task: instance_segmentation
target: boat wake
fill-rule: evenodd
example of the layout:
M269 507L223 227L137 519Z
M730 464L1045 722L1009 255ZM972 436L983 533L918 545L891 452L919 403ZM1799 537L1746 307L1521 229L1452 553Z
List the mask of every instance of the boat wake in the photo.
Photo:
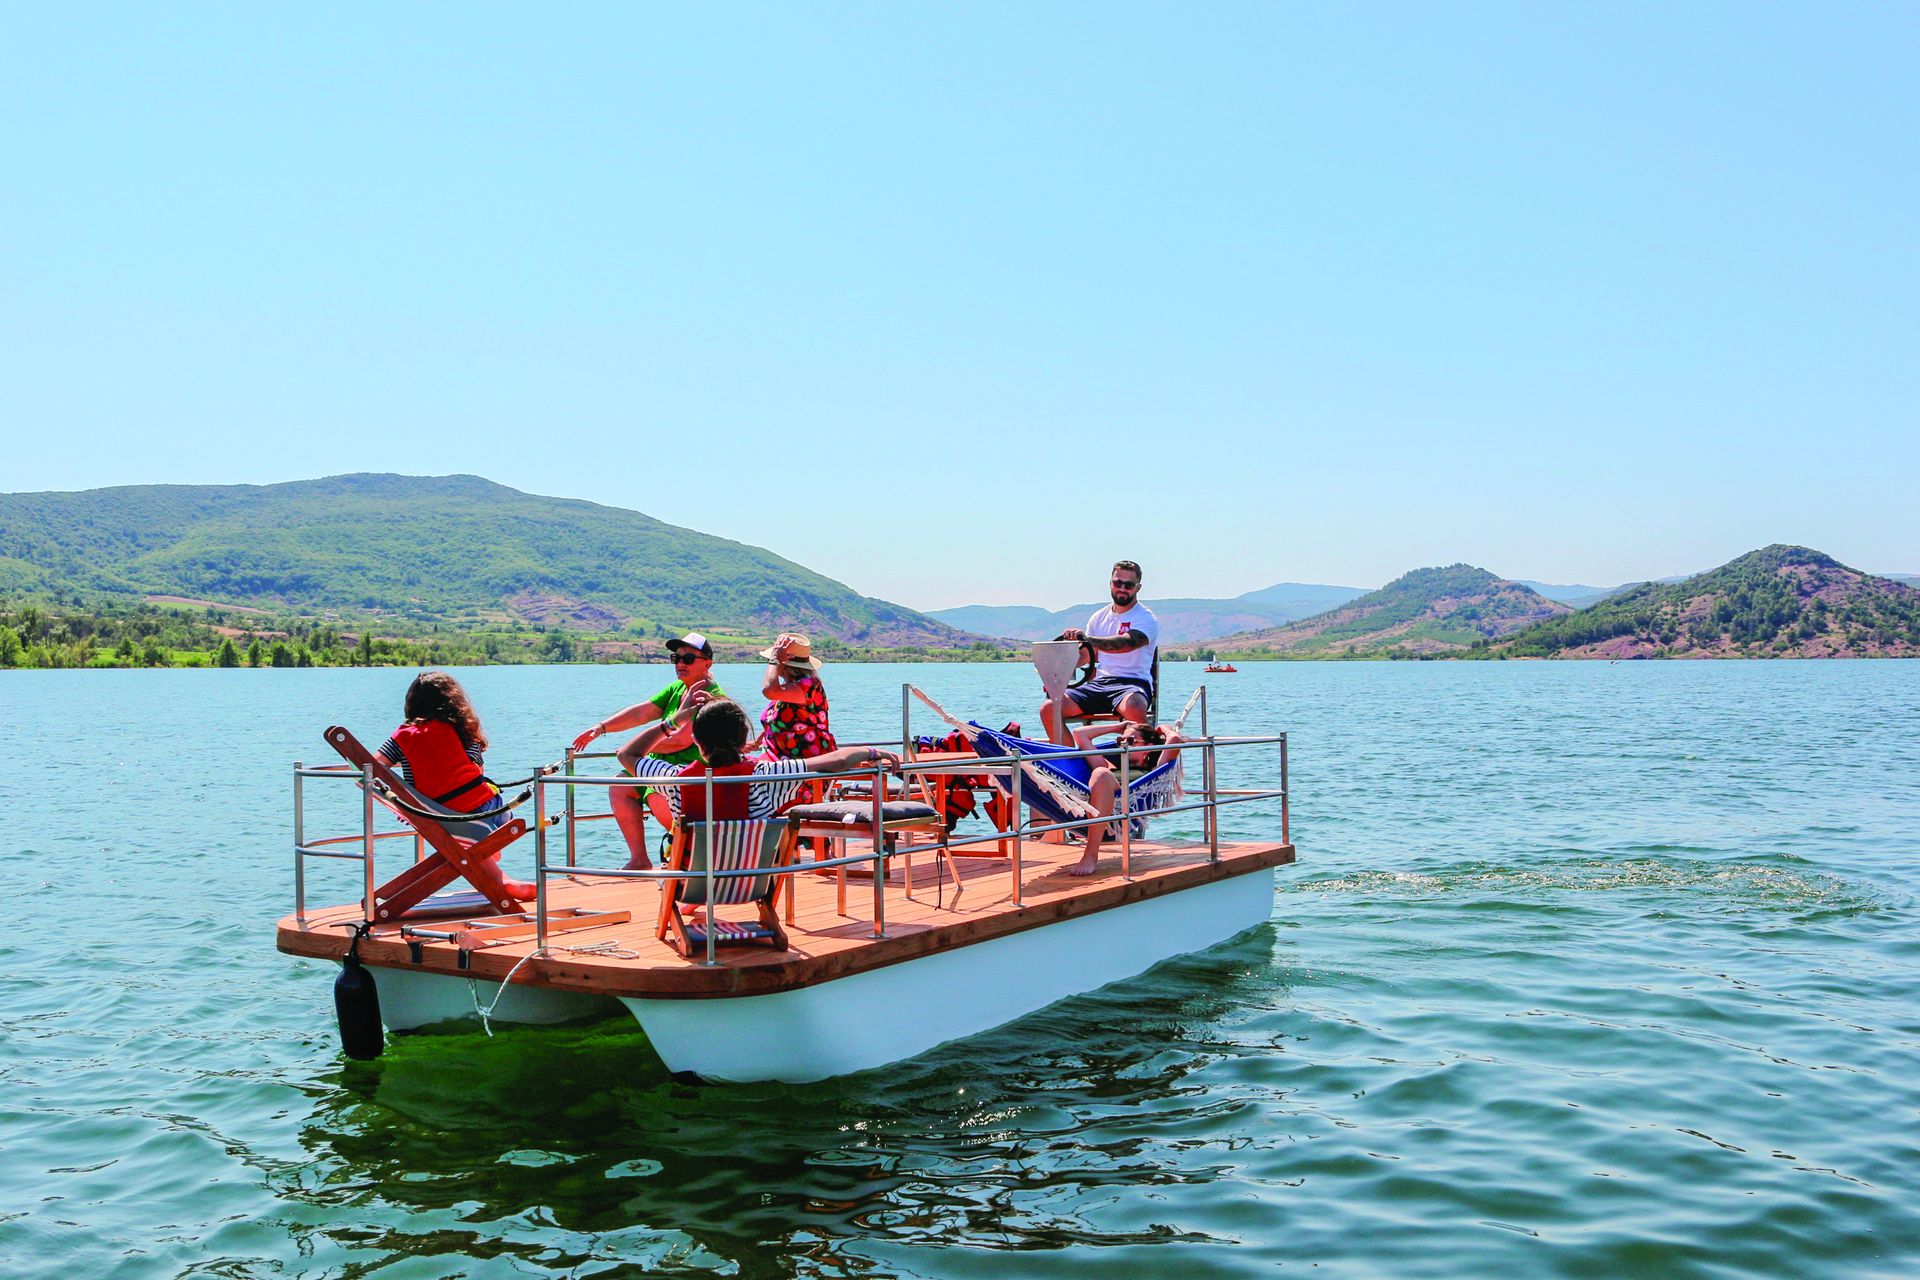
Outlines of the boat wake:
M1689 908L1723 913L1731 909L1854 914L1905 907L1879 888L1797 865L1715 861L1664 857L1612 858L1578 857L1530 867L1468 861L1437 870L1381 870L1284 882L1280 894L1287 896L1340 895L1369 898L1466 897L1478 896L1545 901L1560 894L1680 894Z

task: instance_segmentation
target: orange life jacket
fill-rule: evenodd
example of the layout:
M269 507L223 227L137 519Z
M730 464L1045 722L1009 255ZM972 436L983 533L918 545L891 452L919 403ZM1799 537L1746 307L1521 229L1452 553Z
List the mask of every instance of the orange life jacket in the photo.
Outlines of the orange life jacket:
M499 793L466 753L466 747L453 727L440 720L404 724L394 732L393 738L406 760L416 791L433 802L461 812L469 812L490 806Z

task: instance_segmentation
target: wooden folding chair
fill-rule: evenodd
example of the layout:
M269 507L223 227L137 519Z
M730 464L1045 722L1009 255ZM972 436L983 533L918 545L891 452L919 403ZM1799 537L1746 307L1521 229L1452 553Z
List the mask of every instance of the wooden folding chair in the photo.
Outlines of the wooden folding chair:
M797 835L797 824L784 820L690 822L681 820L672 827L666 869L704 873L710 860L714 871L769 870L791 864ZM789 877L781 875L744 875L716 878L713 882L713 907L753 904L758 918L750 923L712 916L715 947L764 944L783 951L789 945L778 916L778 902ZM657 936L687 957L704 952L708 941L707 882L702 874L689 878L664 881Z
M524 821L516 817L480 839L467 840L453 834L444 824L411 810L430 811L435 807L408 786L392 768L371 753L345 728L335 725L325 730L325 739L347 762L359 769L371 765L373 776L390 794L374 793L383 806L419 834L433 852L377 888L374 893L374 920L394 920L405 916L427 898L457 879L464 879L485 898L487 905L502 913L517 912L536 895L534 885L505 880L496 862L502 851L529 829ZM409 807L403 808L391 801L389 794ZM448 823L459 820L450 814Z

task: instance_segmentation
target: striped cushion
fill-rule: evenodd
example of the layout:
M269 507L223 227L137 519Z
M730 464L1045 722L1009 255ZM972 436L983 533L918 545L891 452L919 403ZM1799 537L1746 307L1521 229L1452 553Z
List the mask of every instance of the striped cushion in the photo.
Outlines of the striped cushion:
M712 849L714 871L754 869L773 866L778 855L784 824L761 820L688 823L690 838L686 870L697 873L706 869L708 847ZM717 905L739 904L765 898L775 883L772 877L741 876L715 880L713 901ZM707 901L705 880L697 876L681 882L679 901L688 904L703 904Z
M748 942L774 938L773 931L757 923L743 923L717 919L712 923L716 942L723 944ZM707 938L705 921L703 917L685 919L684 925L690 944L703 946Z

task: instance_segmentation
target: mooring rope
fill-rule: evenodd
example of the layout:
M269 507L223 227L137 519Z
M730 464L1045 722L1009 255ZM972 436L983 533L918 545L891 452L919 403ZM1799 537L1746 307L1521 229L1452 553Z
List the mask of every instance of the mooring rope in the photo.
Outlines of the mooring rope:
M560 952L617 959L638 959L640 953L629 948L619 939L607 939L598 942L574 946L554 944L536 948L513 966L502 980L494 998L485 1008L480 1007L477 994L477 978L468 978L470 999L488 1037L493 1036L490 1023L493 1012L516 975L529 962L547 953Z
M382 801L411 815L442 823L472 821L510 812L532 798L533 790L529 788L514 798L491 807L469 811L437 811L420 808L403 799L389 787L376 782ZM562 766L554 764L540 767L525 778L501 782L486 778L502 796L510 788L530 784L541 778L558 772Z
M390 789L382 787L380 791L383 802L414 816L434 821L443 824L473 821L507 813L528 801L534 792L529 788L510 801L504 802L492 808L469 811L434 811L418 807L402 799Z
M502 791L515 787L530 784L543 777L558 773L562 767L559 763L556 763L538 767L525 778L505 781L493 781L495 786Z
M977 732L973 727L955 718L923 691L916 686L909 685L913 694L947 724L961 733L971 742Z
M1173 723L1172 730L1177 733L1182 731L1187 717L1197 704L1201 696L1202 688L1197 686L1178 717Z

